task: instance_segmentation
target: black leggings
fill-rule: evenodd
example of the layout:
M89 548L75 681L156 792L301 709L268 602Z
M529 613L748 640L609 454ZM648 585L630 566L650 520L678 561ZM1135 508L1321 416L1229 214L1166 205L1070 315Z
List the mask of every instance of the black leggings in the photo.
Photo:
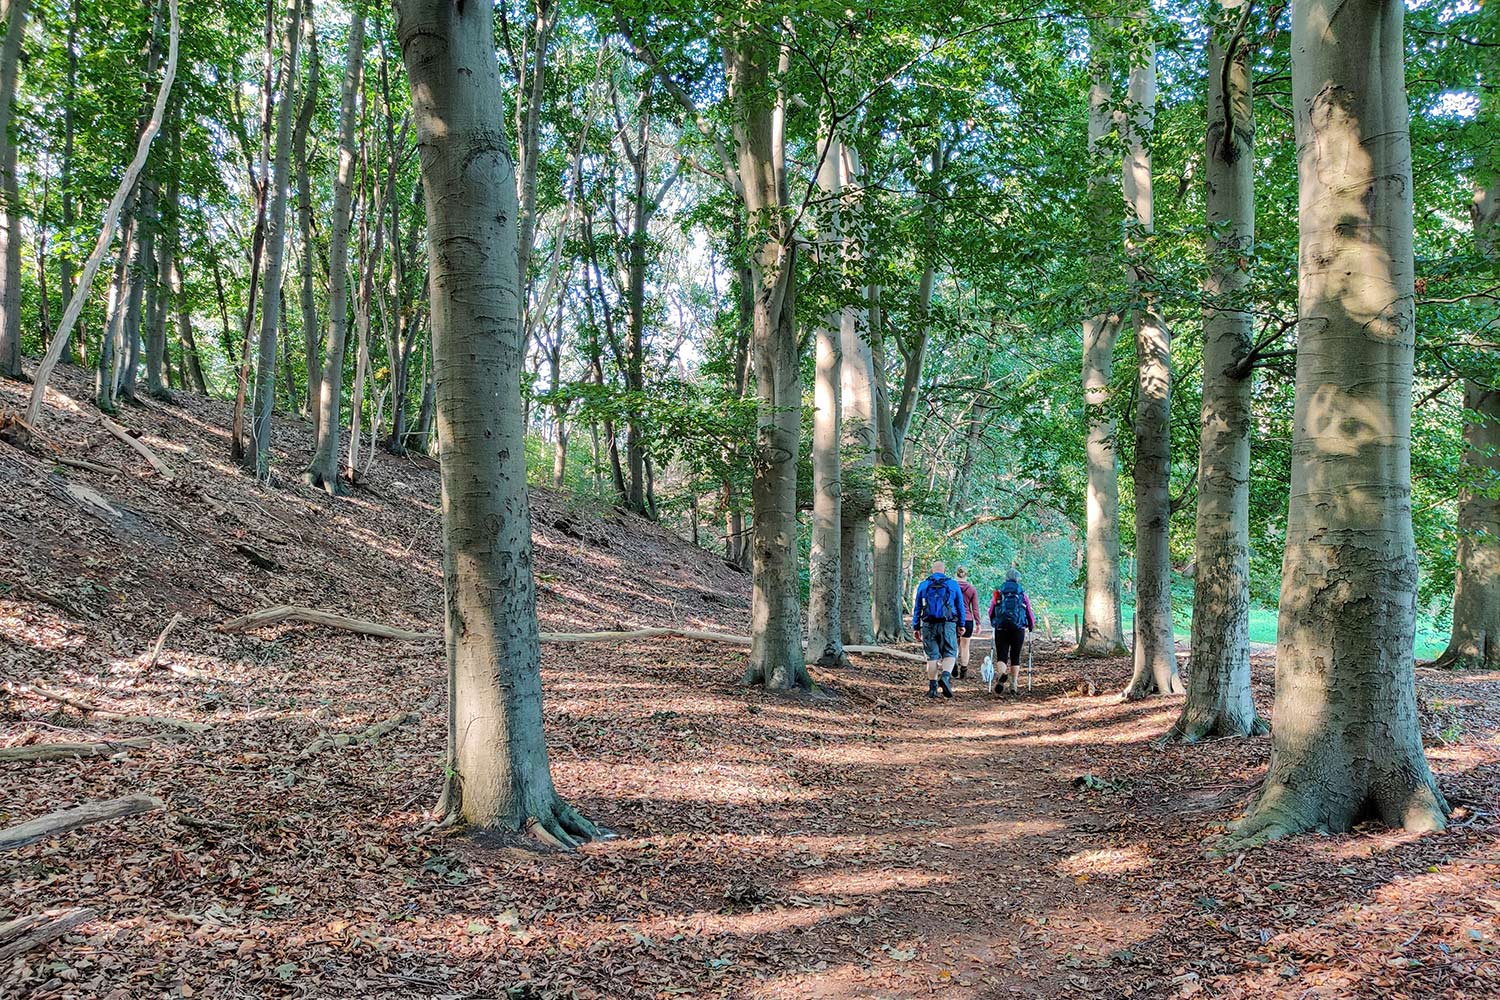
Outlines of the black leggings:
M1025 641L1026 631L1022 626L1000 626L995 629L994 636L994 648L998 664L1019 665L1021 651Z

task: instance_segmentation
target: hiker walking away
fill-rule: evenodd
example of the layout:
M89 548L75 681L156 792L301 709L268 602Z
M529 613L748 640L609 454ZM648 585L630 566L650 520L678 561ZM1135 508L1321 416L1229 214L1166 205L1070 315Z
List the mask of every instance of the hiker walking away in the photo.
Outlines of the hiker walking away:
M964 626L959 632L955 676L960 679L966 678L970 657L971 638L976 630L979 617L977 589L969 582L967 568L960 566L955 571L955 577L963 598L966 622Z
M1017 694L1020 658L1027 632L1035 630L1035 620L1029 601L1019 581L1019 571L1012 569L1007 572L1006 580L1000 589L995 590L989 612L989 619L994 632L994 647L997 668L1008 666L1009 691ZM1003 678L999 690L1004 691Z
M931 574L919 585L915 595L912 626L914 634L923 644L927 660L928 698L936 698L940 687L945 698L952 698L951 673L957 657L958 637L967 622L963 596L957 582L945 575L945 565L941 560L931 563Z

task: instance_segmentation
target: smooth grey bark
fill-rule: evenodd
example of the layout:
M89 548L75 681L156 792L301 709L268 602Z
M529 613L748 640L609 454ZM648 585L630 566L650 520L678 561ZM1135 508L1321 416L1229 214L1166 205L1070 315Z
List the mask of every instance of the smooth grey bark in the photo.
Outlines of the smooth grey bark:
M847 309L838 309L815 325L814 411L812 433L813 499L809 586L807 657L821 667L845 667L849 661L842 644L842 477L841 462L842 424L842 326ZM844 251L838 199L842 196L841 145L836 136L825 139L817 183L829 207L824 212L818 240L822 263L842 262Z
M248 287L241 337L236 396L231 418L230 457L245 467L253 468L253 449L247 452L246 406L252 387L252 361L257 355L252 335L257 332L256 319L262 281L267 215L269 207L276 86L275 71L279 64L276 25L276 3L267 0L264 24L264 44L260 125L260 147L257 161L251 161L246 143L247 168L256 196L255 222L252 235Z
M1134 469L1135 533L1135 563L1134 674L1122 695L1128 700L1184 692L1176 660L1170 585L1170 404L1171 382L1170 334L1159 308L1147 269L1149 247L1154 228L1151 143L1154 130L1156 94L1155 49L1148 45L1144 60L1132 65L1129 72L1129 100L1123 119L1126 150L1122 177L1127 213L1127 281L1133 302L1138 371Z
M522 285L517 266L517 208L515 176L501 110L502 92L494 44L493 6L434 0L397 0L397 34L410 82L427 213L434 360L440 433L451 779L444 795L446 810L474 825L516 831L530 827L569 847L600 832L560 800L551 778L543 727L540 657L520 386L525 344L520 320Z
M78 37L78 7L80 0L71 0L68 6L68 26L66 40L66 65L63 118L63 151L60 172L61 200L61 228L64 233L71 234L76 221L72 184L75 143L75 107L77 91ZM59 254L59 279L61 311L66 314L74 292L76 277L76 264L69 249ZM78 364L85 365L87 358L87 349L84 331L81 326L76 341Z
M1251 57L1255 47L1246 34L1250 0L1223 0L1212 19L1208 49L1208 92L1205 155L1206 255L1210 269L1205 285L1202 406L1201 411L1191 655L1186 702L1168 737L1191 743L1206 739L1264 734L1269 728L1256 712L1252 694L1249 649L1249 497L1252 377L1240 369L1254 348L1250 260L1254 256L1253 93Z
M109 289L109 297L99 353L95 367L95 404L103 413L116 412L117 376L119 366L118 351L124 314L124 305L131 249L135 243L133 238L136 190L134 185L121 202L119 221L120 244Z
M15 378L23 377L21 361L21 256L22 252L21 217L15 143L11 139L14 106L24 39L25 22L30 0L6 0L3 15L6 34L0 45L0 375Z
M783 79L790 51L739 23L726 27L724 56L735 114L734 134L735 156L750 230L753 307L752 342L757 400L757 429L752 486L752 645L744 682L778 690L810 686L802 645L797 536L797 462L800 432L801 388L794 317L796 245L788 226L785 151L786 94L776 85L775 100L768 100L774 81Z
M884 369L883 359L877 354L875 365L877 380L876 416L878 428L877 467L886 470L877 491L876 510L872 519L872 616L877 642L895 642L907 633L902 603L906 595L905 550L907 520L903 502L890 487L890 478L899 476L906 456L905 445L917 404L922 373L931 335L931 304L937 276L934 264L928 261L919 279L911 335L892 337L903 361L900 395L893 405L888 388L879 377ZM870 325L878 353L885 345L883 307L878 286L872 298ZM941 139L936 143L929 163L933 181L940 179L946 165L946 153Z
M293 138L293 160L295 164L298 195L297 203L300 267L300 307L307 394L306 414L312 422L315 441L320 413L318 401L322 379L322 342L315 294L312 214L313 198L307 151L307 139L317 106L321 76L314 11L312 0L307 0L302 20L307 35L308 53L308 69L302 101Z
M1115 348L1120 330L1120 316L1106 310L1083 321L1082 391L1085 408L1087 481L1085 543L1085 591L1079 654L1113 657L1125 653L1121 606L1119 504L1116 422L1110 386ZM1088 99L1088 135L1090 162L1100 163L1113 118L1109 61L1101 54L1102 40L1091 36L1090 85ZM1095 233L1107 231L1112 217L1109 175L1098 168L1087 182L1091 223ZM1101 257L1095 269L1102 273L1109 263Z
M352 14L345 73L341 90L340 131L329 234L329 278L328 327L317 406L316 446L303 480L334 495L338 490L344 361L348 327L348 244L355 168L358 154L355 141L364 58L365 10L362 0L357 0Z
M131 231L130 251L125 276L126 283L123 295L123 308L117 328L116 359L116 393L121 398L135 402L142 341L142 322L146 286L154 282L156 269L155 232L158 223L155 181L150 176L143 176L140 181L135 219Z
M1443 829L1448 809L1425 759L1418 722L1413 663L1418 568L1412 531L1410 447L1415 328L1412 177L1403 58L1403 5L1376 0L1294 0L1292 15L1293 100L1299 165L1299 324L1290 495L1282 585L1270 764L1261 791L1245 817L1231 826L1227 849L1309 830L1345 831L1367 817L1417 832Z
M265 270L262 292L255 387L248 445L243 463L245 469L263 481L268 474L269 451L276 390L276 363L282 311L288 185L296 103L296 78L301 29L301 0L288 0L283 13L285 24L282 48L281 93L276 112L275 150L269 181L270 186L265 231Z
M1475 380L1464 381L1464 432L1466 447L1462 457L1458 520L1459 543L1450 642L1434 665L1453 668L1492 669L1500 665L1500 392ZM1492 260L1500 256L1500 176L1491 176L1476 185L1470 212L1478 253Z
M1458 518L1459 543L1450 642L1434 666L1462 669L1492 669L1500 665L1500 498L1496 494L1500 484L1500 391L1467 379L1464 394L1466 448L1463 456Z
M153 398L169 402L172 398L165 378L170 374L166 332L168 299L166 288L166 276L172 269L172 245L165 232L165 215L158 202L158 227L162 230L157 239L157 253L149 274L146 292L145 327L146 394Z
M840 366L843 446L845 464L840 525L843 640L846 644L869 644L875 642L872 595L873 563L871 520L875 505L874 470L878 435L875 404L876 384L873 352L864 322L868 320L868 310L846 308L841 315L840 331L842 362ZM859 169L853 149L844 145L842 158L843 178L846 189L858 179Z

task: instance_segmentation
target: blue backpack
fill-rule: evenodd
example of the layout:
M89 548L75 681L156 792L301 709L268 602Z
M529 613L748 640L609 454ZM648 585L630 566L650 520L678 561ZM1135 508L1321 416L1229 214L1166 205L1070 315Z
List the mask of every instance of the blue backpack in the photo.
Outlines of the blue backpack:
M949 586L949 578L941 574L934 574L928 578L924 596L924 620L928 622L945 622L957 619L957 611L954 599L955 588Z
M1024 602L1023 592L1019 586L1012 581L1008 581L1001 588L1000 596L991 613L991 628L1025 628L1028 623Z

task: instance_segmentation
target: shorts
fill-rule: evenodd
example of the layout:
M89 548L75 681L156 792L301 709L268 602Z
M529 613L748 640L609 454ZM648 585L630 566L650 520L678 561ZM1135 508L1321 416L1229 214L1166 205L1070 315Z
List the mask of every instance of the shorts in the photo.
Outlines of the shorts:
M957 639L958 627L956 622L924 622L921 626L922 643L928 660L933 661L945 659L955 659L957 655Z

